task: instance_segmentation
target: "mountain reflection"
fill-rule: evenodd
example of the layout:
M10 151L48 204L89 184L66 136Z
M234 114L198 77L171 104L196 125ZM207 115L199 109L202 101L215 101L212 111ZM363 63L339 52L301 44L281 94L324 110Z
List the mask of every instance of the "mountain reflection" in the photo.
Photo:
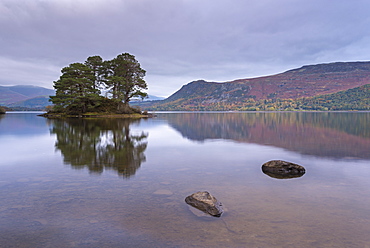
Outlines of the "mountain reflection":
M349 112L345 113L321 112L312 113L302 112L258 112L256 113L199 113L169 114L161 115L168 119L170 125L180 132L183 136L191 140L202 141L209 139L229 139L239 142L263 144L283 148L304 154L327 157L370 159L370 113L366 112Z
M51 133L56 134L57 139L54 147L61 151L64 158L64 162L71 165L74 169L88 168L91 173L101 173L106 169L116 170L119 175L127 178L135 174L140 165L146 160L144 153L147 147L146 137L149 135L143 132L139 134L131 134L130 129L130 125L135 122L140 122L140 120L124 119L78 119L73 118L64 120L51 120L52 124Z

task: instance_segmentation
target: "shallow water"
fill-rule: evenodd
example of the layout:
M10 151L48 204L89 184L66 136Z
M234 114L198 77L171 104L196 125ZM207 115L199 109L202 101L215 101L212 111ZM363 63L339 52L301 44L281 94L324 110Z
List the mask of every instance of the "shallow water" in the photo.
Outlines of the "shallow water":
M370 113L159 113L157 118L133 121L121 120L48 120L31 113L9 113L0 118L0 247L7 247L365 247L370 247L370 125ZM200 190L207 190L223 203L226 211L220 218L197 216L184 201L185 197ZM288 179L275 179L264 174L261 169L263 162L278 159L294 162L306 167L306 174L300 178Z

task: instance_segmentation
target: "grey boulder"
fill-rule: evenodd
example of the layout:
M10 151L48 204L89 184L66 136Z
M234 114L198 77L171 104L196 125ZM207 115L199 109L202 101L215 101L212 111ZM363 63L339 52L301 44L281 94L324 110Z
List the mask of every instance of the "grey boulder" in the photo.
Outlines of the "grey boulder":
M201 191L196 193L195 193L185 198L185 202L193 207L198 209L212 216L216 217L220 217L223 212L222 203L218 201L215 197L208 192L206 191Z
M280 179L284 179L295 178L303 176L305 173L305 169L303 166L293 163L280 160L273 160L268 162L267 162L262 165L262 171L267 175L274 178Z

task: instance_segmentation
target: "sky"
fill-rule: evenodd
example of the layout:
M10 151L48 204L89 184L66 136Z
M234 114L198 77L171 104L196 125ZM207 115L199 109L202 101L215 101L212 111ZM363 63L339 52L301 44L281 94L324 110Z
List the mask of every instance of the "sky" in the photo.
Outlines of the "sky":
M148 93L156 96L167 97L189 82L202 79L207 81L218 82L276 74L305 65L334 62L370 61L370 1L366 0L196 0L0 0L0 85L35 85L53 89L53 81L59 80L61 68L76 62L83 62L90 56L99 55L106 61L126 52L134 55L146 72L145 80L149 88Z

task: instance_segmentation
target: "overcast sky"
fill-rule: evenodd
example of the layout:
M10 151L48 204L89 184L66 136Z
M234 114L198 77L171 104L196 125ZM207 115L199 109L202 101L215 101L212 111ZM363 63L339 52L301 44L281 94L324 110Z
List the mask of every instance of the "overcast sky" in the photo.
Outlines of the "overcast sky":
M105 60L109 60L124 52L132 53L147 72L145 79L149 87L149 94L160 96L169 96L188 82L200 79L219 82L274 74L305 65L341 61L370 61L370 0L364 0L0 0L0 85L37 85L53 89L53 82L59 78L61 68L75 62L84 62L88 56L99 55Z

